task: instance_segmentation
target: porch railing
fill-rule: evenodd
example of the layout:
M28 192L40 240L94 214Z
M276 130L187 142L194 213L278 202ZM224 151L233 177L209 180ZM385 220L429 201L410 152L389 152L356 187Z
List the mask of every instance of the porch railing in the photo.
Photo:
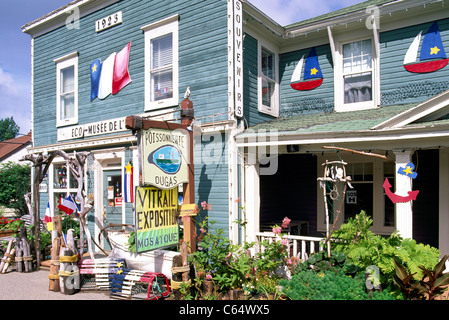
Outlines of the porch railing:
M287 235L283 237L289 240L287 245L288 253L289 257L297 257L303 261L307 260L310 255L316 252L324 250L323 249L322 245L324 238L317 237L303 236L291 235ZM270 243L273 241L277 241L281 239L272 232L260 232L256 234L259 243L267 239Z

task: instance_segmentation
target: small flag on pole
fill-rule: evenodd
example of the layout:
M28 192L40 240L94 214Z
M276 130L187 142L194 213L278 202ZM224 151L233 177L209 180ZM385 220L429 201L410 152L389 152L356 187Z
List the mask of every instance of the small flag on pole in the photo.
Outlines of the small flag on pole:
M128 162L124 169L125 170L124 177L124 186L125 184L124 193L125 202L133 202L133 166Z
M50 206L50 202L48 202L44 218L44 223L46 223L48 232L53 230L53 226L52 217Z
M71 215L73 212L78 210L78 208L75 202L72 198L70 194L68 197L63 200L61 204L57 206L59 209L69 215Z

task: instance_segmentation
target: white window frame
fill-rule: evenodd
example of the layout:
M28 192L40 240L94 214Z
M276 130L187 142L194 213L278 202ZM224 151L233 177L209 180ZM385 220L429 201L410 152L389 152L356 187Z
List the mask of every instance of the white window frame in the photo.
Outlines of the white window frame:
M64 56L54 60L56 64L56 126L58 127L76 124L78 123L78 55L77 51L72 53ZM61 70L72 66L74 67L74 113L73 117L69 118L61 119L61 105L60 101L61 83Z
M335 92L334 90L335 108L335 112L342 112L353 111L377 108L380 95L379 76L379 60L375 50L379 45L375 42L375 38L371 35L365 36L360 36L352 38L336 39L336 50L335 54L336 62L334 66ZM369 101L350 103L344 103L344 94L343 51L343 45L363 40L371 40L371 46L372 50L371 55L372 59L371 64L371 74L372 72L371 83L372 99Z
M279 54L278 49L271 45L265 42L258 39L258 110L259 112L268 114L275 117L279 117ZM273 63L274 67L274 79L275 87L273 96L272 107L267 106L263 104L262 93L262 80L267 77L262 73L262 66L261 62L262 56L262 49L265 49L270 52L274 54L274 59Z
M152 23L141 28L144 31L145 47L145 111L155 110L161 108L177 106L179 103L179 48L178 14L165 19ZM151 101L151 40L170 33L172 33L173 49L172 47L173 58L172 70L173 72L173 94L172 98L156 101Z

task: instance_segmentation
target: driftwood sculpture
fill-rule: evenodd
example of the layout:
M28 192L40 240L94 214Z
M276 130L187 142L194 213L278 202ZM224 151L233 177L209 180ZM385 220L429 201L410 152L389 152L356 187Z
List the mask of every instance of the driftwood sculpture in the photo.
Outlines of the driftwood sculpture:
M84 231L87 235L88 249L91 258L94 259L94 254L92 249L91 236L89 229L87 228L86 217L88 212L92 209L92 205L86 202L86 196L84 190L84 168L89 152L74 153L70 156L65 152L61 150L57 150L46 155L40 154L34 155L27 155L20 161L30 161L33 163L34 171L34 176L32 189L33 197L33 205L28 206L32 220L31 219L32 229L35 240L34 246L36 254L36 268L38 269L40 265L40 238L39 227L35 228L36 221L40 221L39 212L39 186L46 174L52 161L53 161L55 157L59 156L66 160L68 168L78 183L77 198L80 203L80 210L79 214L80 226L80 253L84 251Z
M59 278L59 282L60 292L64 294L73 294L79 291L80 287L80 277L79 270L77 265L78 257L73 234L75 230L72 229L68 230L67 239L65 246L61 246L60 250L59 259L60 263Z

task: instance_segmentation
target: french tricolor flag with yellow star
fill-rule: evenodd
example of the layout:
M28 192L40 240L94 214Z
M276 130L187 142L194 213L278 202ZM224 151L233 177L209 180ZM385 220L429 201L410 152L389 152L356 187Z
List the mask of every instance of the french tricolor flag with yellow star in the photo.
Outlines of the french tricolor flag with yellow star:
M104 99L111 94L116 94L124 87L131 82L131 80L128 69L129 58L131 42L130 42L119 52L110 54L108 58L103 62L99 59L94 60L90 66L91 84L91 101L98 97L100 99Z

